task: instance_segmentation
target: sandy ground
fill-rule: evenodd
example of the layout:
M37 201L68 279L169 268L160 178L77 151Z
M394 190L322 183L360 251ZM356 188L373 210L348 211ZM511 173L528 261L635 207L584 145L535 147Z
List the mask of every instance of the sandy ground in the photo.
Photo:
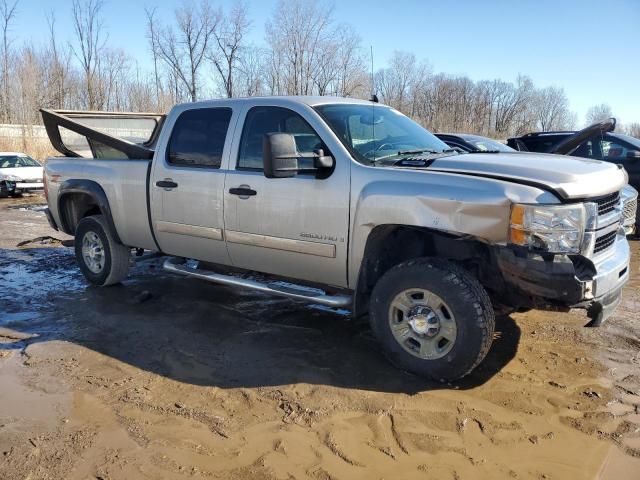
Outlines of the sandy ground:
M16 248L17 243L44 236L69 240L49 228L39 207L41 197L0 200L0 479L154 479L158 478L269 479L567 479L602 478L619 480L640 478L640 271L640 242L634 242L633 277L617 315L600 329L584 329L584 313L529 312L499 319L495 342L485 363L460 385L433 385L395 369L382 358L370 332L348 320L342 312L163 274L157 260L136 265L125 285L102 289L87 287L75 265L72 250L48 237Z

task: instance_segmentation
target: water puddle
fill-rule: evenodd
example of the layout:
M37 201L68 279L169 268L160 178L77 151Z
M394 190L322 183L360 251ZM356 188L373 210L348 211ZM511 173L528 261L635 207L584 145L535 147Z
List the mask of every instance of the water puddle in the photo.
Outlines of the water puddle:
M16 205L10 205L6 207L9 209L21 211L26 211L43 212L47 208L47 204L20 204Z
M41 248L43 249L0 250L0 327L7 327L22 331L34 331L42 321L43 317L54 303L56 297L72 295L86 289L86 284L76 266L72 250L64 248Z

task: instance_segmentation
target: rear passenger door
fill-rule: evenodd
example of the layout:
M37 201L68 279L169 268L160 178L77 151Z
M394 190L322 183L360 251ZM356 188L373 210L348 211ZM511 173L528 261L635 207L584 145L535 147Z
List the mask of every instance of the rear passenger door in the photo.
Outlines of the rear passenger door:
M150 206L153 227L157 243L164 253L224 264L230 263L224 240L223 196L225 168L235 116L233 110L227 107L209 108L188 108L176 115L174 124L165 126L153 167L150 183Z

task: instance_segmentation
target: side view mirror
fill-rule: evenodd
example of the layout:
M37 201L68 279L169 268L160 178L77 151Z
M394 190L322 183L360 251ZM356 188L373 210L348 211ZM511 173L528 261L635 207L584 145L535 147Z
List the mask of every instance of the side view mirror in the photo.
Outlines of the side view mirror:
M263 143L263 161L264 175L268 178L287 178L295 176L300 170L298 162L298 158L313 158L313 169L319 171L331 169L334 165L334 159L330 156L325 156L323 150L317 150L312 153L301 153L297 151L297 147L294 135L286 133L269 133L264 136Z
M269 133L264 136L263 143L263 163L264 173L267 178L286 178L295 176L298 171L298 153L294 135L283 133Z
M640 160L640 151L636 150L632 150L627 152L627 159L630 160Z

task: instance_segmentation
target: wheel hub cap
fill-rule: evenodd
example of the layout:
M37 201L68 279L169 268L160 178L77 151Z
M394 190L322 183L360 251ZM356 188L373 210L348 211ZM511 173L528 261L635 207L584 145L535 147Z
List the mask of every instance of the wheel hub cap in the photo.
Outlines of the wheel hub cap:
M92 272L96 274L100 273L103 269L105 264L105 258L103 244L99 236L94 232L89 231L84 235L82 243L82 255L87 268Z
M408 317L408 323L414 333L428 337L434 337L440 331L440 323L438 317L429 307L422 306L418 306L412 309Z
M434 293L428 290L420 288L411 288L399 293L392 299L389 309L389 327L396 341L409 353L419 358L427 360L433 360L441 358L448 354L454 346L457 336L457 324L452 310L444 300Z

